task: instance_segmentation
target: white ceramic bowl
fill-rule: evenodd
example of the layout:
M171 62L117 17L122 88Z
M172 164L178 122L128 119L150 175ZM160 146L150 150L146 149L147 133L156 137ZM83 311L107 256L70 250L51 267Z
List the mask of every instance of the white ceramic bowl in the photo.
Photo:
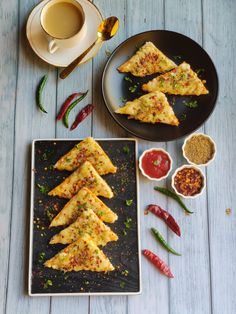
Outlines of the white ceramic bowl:
M182 166L178 168L177 168L172 176L171 185L175 192L175 193L184 198L188 199L192 199L197 197L201 195L203 192L206 186L206 180L205 176L201 170L199 168L194 165L187 165L187 164ZM203 184L201 189L200 192L192 196L186 196L180 193L176 188L174 184L174 179L178 171L179 171L185 168L192 168L198 171L202 177L203 179Z
M143 152L139 158L139 167L143 176L147 177L150 180L155 181L159 181L166 178L168 176L172 169L172 166L173 162L171 157L167 151L161 148L150 148L150 149L143 151ZM170 168L166 175L159 178L153 178L147 175L142 167L142 159L147 152L151 152L152 151L161 151L163 152L169 157L170 161Z
M189 164L197 166L206 166L210 164L215 158L216 154L216 144L212 138L208 135L201 133L194 133L192 134L186 138L182 146L182 150L184 158L186 159ZM187 141L189 140L194 136L198 136L201 135L209 139L213 145L214 147L214 153L211 159L206 163L202 164L198 164L194 163L188 159L185 153L185 149L184 151Z

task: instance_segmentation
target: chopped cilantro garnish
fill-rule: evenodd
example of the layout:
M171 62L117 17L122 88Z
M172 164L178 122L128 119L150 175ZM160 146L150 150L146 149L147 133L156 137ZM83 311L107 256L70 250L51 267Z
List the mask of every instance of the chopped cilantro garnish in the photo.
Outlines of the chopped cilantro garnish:
M126 236L127 234L126 230L124 228L123 230L123 235Z
M124 223L125 226L128 230L131 226L132 220L131 218L127 218Z
M187 101L189 102L183 101L183 103L184 105L190 108L194 108L198 107L198 103L197 100L193 100L195 101Z
M160 160L156 159L158 160L154 160L153 163L156 167L157 166L160 164Z
M132 93L134 93L136 90L138 86L136 84L134 85L129 87L129 91Z
M132 79L129 77L125 76L124 79L129 82L132 83Z
M133 202L133 200L131 198L130 200L126 200L125 202L127 206L131 206Z
M180 118L180 121L182 121L186 120L187 115L184 113L180 116L179 120Z
M175 55L177 56L173 56L173 59L177 61L179 61L183 58L182 57L181 55Z
M122 97L120 97L120 99L123 103L127 102L127 99L126 99Z
M37 183L37 188L38 186L39 190L41 193L46 195L49 191L50 190L48 186L44 185L46 186L38 184Z
M48 159L46 152L44 153L43 154L41 159L45 161Z
M82 203L84 204L79 204L78 207L78 209L82 209L86 208L86 203Z
M120 285L119 283L120 288L123 288L121 289L125 288L125 282L120 282Z
M52 208L48 208L46 211L47 218L48 218L50 222L51 222L54 216L52 212L51 213Z
M197 75L200 76L205 70L206 69L200 68L196 70Z
M45 289L49 288L48 287L53 285L52 281L49 279L44 283L43 288Z
M129 149L128 145L125 145L123 148L123 152L127 154L131 153L130 152L130 147Z
M50 170L54 170L54 165L49 165L48 169Z
M46 253L42 252L38 254L40 255L39 256L38 260L41 264L42 263L45 261L45 254Z
M128 276L129 272L128 270L124 270L120 273L123 274L121 275Z

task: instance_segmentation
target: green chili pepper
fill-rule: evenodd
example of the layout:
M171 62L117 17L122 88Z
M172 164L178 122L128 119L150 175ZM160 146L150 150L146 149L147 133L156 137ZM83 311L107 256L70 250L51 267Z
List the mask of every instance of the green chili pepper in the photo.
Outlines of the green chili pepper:
M68 118L71 111L77 104L85 98L88 92L88 89L85 93L76 100L73 102L71 104L66 111L64 115L63 120L64 123L67 128L69 127L69 123Z
M37 105L40 110L45 113L46 113L48 112L44 109L42 99L42 93L45 86L46 82L48 78L48 75L47 74L43 76L38 86L36 93L36 99Z
M155 185L154 190L158 191L163 194L169 197L170 197L179 203L179 204L187 213L192 214L193 212L188 209L181 199L176 193L169 190L165 188L157 186L156 187Z
M151 230L154 236L162 245L162 246L170 252L176 255L181 256L181 254L177 252L172 248L170 246L166 241L159 231L154 228L151 228Z

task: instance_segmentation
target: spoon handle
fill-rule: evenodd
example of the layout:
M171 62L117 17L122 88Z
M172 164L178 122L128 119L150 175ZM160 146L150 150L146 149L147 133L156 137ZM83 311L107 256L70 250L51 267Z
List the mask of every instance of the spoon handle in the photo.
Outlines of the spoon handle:
M95 45L96 44L101 40L99 38L89 47L80 55L75 59L65 68L63 70L60 74L60 78L63 79L65 79L79 64L82 60L89 52Z

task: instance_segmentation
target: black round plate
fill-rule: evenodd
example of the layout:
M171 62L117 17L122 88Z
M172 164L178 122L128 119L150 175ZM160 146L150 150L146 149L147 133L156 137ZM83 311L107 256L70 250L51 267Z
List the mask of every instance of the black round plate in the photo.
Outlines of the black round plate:
M110 113L116 122L123 128L130 133L138 137L146 140L162 142L174 140L184 136L192 132L201 126L211 114L214 109L216 103L218 92L218 79L215 67L210 57L201 46L191 39L181 34L175 32L162 30L154 30L141 33L129 38L118 46L111 55L104 69L102 80L102 92L105 103ZM156 74L140 78L135 77L130 74L118 73L117 68L134 54L139 47L143 45L146 41L151 41L165 54L176 63L179 64L184 61L190 64L192 69L198 72L200 78L206 80L206 86L209 91L209 95L193 96L177 96L167 95L168 99L180 121L180 125L177 127L159 123L154 125L133 120L128 120L127 116L118 114L114 112L119 106L122 106L125 100L132 100L139 97L144 94L141 89L142 84L157 76ZM185 102L193 101L197 100L198 107L194 108L187 107ZM132 87L137 86L136 90Z

